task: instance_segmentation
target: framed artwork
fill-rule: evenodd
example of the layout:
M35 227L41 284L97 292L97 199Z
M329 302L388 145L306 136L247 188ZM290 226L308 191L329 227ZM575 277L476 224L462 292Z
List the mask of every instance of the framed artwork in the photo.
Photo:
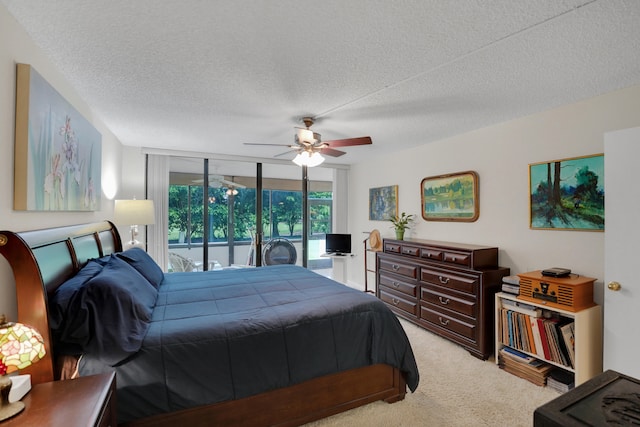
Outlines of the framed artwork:
M385 221L392 217L397 215L398 207L398 188L397 184L392 186L374 188L370 188L369 193L369 220Z
M51 86L43 78L34 68L26 64L17 64L15 151L14 174L14 209L33 211L92 211L100 209L101 195L101 134Z
M449 221L472 222L477 220L479 216L479 190L477 173L473 171L463 172L424 178L421 183L421 193L422 217L428 221Z
M604 231L605 218L604 213L604 154L599 154L530 164L529 171L530 229L537 229L592 231Z

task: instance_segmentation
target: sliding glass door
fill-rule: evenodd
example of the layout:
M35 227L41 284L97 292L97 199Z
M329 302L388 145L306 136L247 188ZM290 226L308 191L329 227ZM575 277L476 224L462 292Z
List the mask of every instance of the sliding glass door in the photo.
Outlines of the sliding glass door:
M292 164L261 164L249 162L179 157L172 157L170 164L169 208L168 212L169 271L209 270L232 267L236 268L287 263L307 266L313 269L331 268L330 260L320 256L324 251L324 234L332 230L332 170L316 168L308 173L307 188L303 184L303 169Z

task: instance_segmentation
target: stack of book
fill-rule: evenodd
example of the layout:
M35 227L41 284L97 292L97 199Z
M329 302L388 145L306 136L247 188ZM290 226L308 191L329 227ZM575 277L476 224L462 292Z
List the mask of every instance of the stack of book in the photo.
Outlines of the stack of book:
M529 381L539 386L544 386L547 382L547 378L553 366L538 359L530 356L508 347L504 347L499 351L498 360L499 367L512 374Z
M519 277L516 275L507 276L503 277L502 282L502 291L511 294L515 295L519 295L520 286Z
M510 347L569 368L575 368L574 323L572 319L555 316L550 312L522 302L518 302L504 299L500 312L500 325L501 342Z
M556 368L551 371L547 379L547 386L556 390L562 393L564 393L574 388L575 384L574 379L574 374L565 370Z

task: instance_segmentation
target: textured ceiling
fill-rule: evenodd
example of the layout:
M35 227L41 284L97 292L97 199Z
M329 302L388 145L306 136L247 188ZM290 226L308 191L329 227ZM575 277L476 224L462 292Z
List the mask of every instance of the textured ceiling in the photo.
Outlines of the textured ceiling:
M0 0L93 110L125 145L271 158L283 152L283 148L247 146L242 143L290 144L301 117L307 115L318 117L313 129L325 140L371 135L374 145L345 148L348 154L330 162L350 163L398 149L412 147L640 83L640 0L389 0L268 1L144 0Z

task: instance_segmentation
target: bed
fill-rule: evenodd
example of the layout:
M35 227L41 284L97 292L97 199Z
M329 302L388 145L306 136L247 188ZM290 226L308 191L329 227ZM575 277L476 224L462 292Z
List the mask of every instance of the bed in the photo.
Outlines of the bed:
M59 379L68 362L81 354L77 368L80 376L116 370L118 421L125 426L198 425L299 425L378 400L391 403L404 399L407 386L414 392L420 379L410 344L397 318L376 298L340 284L301 267L286 265L217 271L164 274L142 250L124 250L116 228L108 221L94 223L15 233L7 231L0 232L0 253L9 261L15 276L19 320L40 330L48 350L46 358L28 368L34 384Z

